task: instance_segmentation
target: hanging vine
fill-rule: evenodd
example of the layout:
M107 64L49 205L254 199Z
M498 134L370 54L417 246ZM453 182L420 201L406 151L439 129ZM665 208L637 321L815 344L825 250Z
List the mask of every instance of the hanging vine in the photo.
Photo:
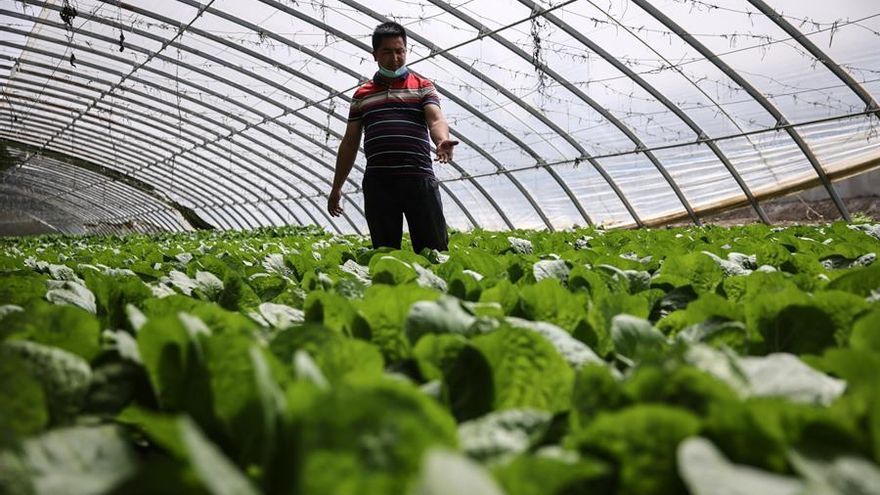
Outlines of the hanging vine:
M546 99L547 95L548 81L548 77L545 70L546 64L542 37L542 33L546 32L547 26L547 22L542 15L536 15L540 13L537 6L530 21L530 32L532 44L532 62L536 72L537 78L537 90L542 99Z

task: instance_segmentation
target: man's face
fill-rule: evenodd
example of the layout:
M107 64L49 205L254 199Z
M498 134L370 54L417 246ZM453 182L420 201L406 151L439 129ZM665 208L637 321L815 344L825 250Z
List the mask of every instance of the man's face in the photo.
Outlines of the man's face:
M389 70L394 71L406 64L406 46L403 37L387 37L382 39L381 43L377 50L373 53L375 61L382 67Z

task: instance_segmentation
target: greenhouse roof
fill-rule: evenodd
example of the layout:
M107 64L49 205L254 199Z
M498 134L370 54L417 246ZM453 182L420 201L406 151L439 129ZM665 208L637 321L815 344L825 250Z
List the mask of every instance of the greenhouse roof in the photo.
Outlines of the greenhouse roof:
M448 223L457 229L566 228L575 225L636 226L693 220L727 208L749 206L765 222L762 200L820 184L846 220L849 214L831 182L880 165L880 7L875 0L808 1L798 0L483 0L317 1L233 0L70 1L0 0L0 85L4 86L0 109L0 205L65 232L110 231L124 228L181 230L210 226L233 229L285 224L315 224L339 233L367 233L360 185L365 163L361 152L345 187L345 216L334 218L325 211L337 153L353 91L376 71L369 40L373 27L386 20L398 21L408 29L408 67L435 83L453 138L461 141L452 164L435 163Z

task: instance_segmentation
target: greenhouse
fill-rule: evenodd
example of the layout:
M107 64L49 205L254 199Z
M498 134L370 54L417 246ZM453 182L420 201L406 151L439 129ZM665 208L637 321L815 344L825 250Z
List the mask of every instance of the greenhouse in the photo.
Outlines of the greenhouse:
M565 495L880 494L880 110L880 4L872 0L239 0L0 0L0 494L200 493ZM384 241L378 206L428 198L417 182L437 197L396 212L395 241Z

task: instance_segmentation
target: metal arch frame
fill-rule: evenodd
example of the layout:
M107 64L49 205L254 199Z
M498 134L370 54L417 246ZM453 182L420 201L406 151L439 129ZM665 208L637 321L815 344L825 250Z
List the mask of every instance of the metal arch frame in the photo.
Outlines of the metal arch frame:
M59 210L68 212L78 221L86 222L87 221L97 221L98 217L94 217L90 215L93 211L80 209L78 205L71 210L71 204L67 203L63 204L47 201L41 197L42 192L22 188L9 184L0 184L0 190L5 190L3 194L15 194L26 198L30 201L40 203Z
M72 214L66 214L61 208L54 208L46 204L37 204L37 202L32 202L30 197L13 190L4 195L0 195L0 205L10 211L20 214L38 222L47 225L55 232L66 235L73 235L75 231L68 227L82 222ZM30 210L24 210L19 207L22 202L30 203Z
M14 136L19 139L24 138L32 139L35 142L40 142L40 136L32 136L28 133L20 133ZM146 210L142 213L146 214L158 211L165 211L171 208L167 207L165 208L157 208L153 210ZM84 192L80 191L71 193L71 196L83 198L87 197ZM16 174L10 178L11 180L4 181L6 183L10 183L14 182L15 178L23 174ZM59 191L64 191L68 189L59 186L56 190ZM45 126L41 123L34 126L35 127L43 127ZM7 134L0 130L0 135ZM50 199L57 199L57 196L54 196ZM177 230L176 228L171 230Z
M155 128L155 123L148 123L138 118L131 118L131 115L138 115L144 117L150 117L147 115L134 109L126 108L126 113L127 119L136 121L148 126ZM59 95L52 92L43 91L43 94L51 94L52 98L76 103L79 101L69 97ZM31 92L31 89L23 87L18 84L11 84L7 83L5 87ZM275 209L269 201L265 203L278 217L282 216L280 212ZM26 84L37 85L38 82L20 79L16 79L17 82ZM93 116L89 118L96 118L119 125L121 127L127 127L123 124L120 124L101 117ZM202 202L202 204L209 206L217 206L217 203L206 203ZM190 142L195 142L188 138L180 137L182 140ZM220 174L213 172L212 168L205 168L218 176ZM18 99L22 99L22 97L17 95L12 95ZM1 76L0 76L0 82L7 79ZM133 136L123 132L119 133L128 136ZM161 146L156 145L155 141L150 143L161 148ZM58 113L56 112L50 112L47 110L41 110L50 113ZM57 105L52 105L54 107L63 108ZM47 103L39 102L43 105L48 105ZM191 174L186 173L185 176L189 176ZM188 185L189 181L183 181ZM80 93L72 93L76 95ZM65 90L64 93L68 93ZM169 125L163 123L163 125Z
M636 135L611 113L566 79L549 67L541 63L505 38L495 33L490 33L488 36L517 56L533 65L541 67L543 71L603 117L614 126L628 139L636 146L636 150L641 150L671 188L694 223L700 225L700 221L687 199L672 177L652 152L648 151L646 146L637 135ZM467 15L438 0L427 0L436 6L482 32L490 32L489 28ZM608 182L639 226L643 225L632 206L618 188L615 182ZM589 160L589 155L579 145L578 150ZM603 170L600 166L597 170L604 178Z
M118 182L111 182L111 189L101 192L102 199L108 195L117 202L116 206L131 210L134 214L141 215L153 212L169 212L171 208L155 198L124 183ZM38 176L42 174L51 174L58 177L89 181L103 176L102 174L44 156L39 156L37 169L16 173L11 182L22 176ZM104 202L97 199L97 195L83 193L79 196L93 204L99 206ZM175 219L166 226L173 231L186 229L186 225Z
M269 116L232 100L197 84L190 83L185 81L184 84L195 87L198 90L212 95L221 100L226 101L256 114L267 120ZM315 209L322 213L327 219L332 227L339 232L341 232L332 219L317 205L295 185L275 174L270 171L265 171L295 190L309 201ZM118 57L99 52L93 49L84 47L77 45L78 49L124 64L129 63L129 61ZM62 25L43 19L37 19L22 15L14 12L4 11L5 14L27 19L61 29ZM87 31L79 31L79 33L92 38L109 42L110 43L117 42L101 35ZM220 80L230 86L236 87L242 91L247 92L258 98L265 100L261 95L254 93L246 88L226 80ZM153 83L146 82L136 77L130 77L128 78L167 93L168 89L157 85ZM152 67L144 67L144 70L156 73L169 79L173 79L170 75ZM222 112L224 111L189 97L185 97L185 100ZM189 69L203 74L209 77L214 77L201 69L185 64L179 64ZM58 44L60 41L41 35L31 35L39 39L42 39L50 43ZM314 188L320 193L320 189L316 187L309 181L298 175L297 173L292 172L290 173ZM248 140L253 142L265 148L270 149L268 145L260 142L249 136L243 136ZM358 226L346 215L343 216L352 226L356 232L361 232ZM309 209L303 208L304 212L311 217L315 224L320 225L320 224ZM289 144L281 139L277 136L262 130L260 130L272 138L282 143ZM302 169L313 173L311 169L302 165L297 161L287 158ZM176 61L160 55L156 55L156 58L165 62L173 63ZM130 46L131 49L145 53L150 53L146 50L137 46ZM259 155L259 153L250 148L246 148L243 144L237 144L238 146L246 149L252 153ZM263 157L281 168L283 168L279 163L273 160ZM250 170L246 167L242 167L257 175L261 175L259 171ZM112 70L102 69L108 72L121 75L123 74ZM24 33L13 29L2 28L11 32ZM239 118L235 119L245 124L249 124L244 119ZM92 63L80 62L83 64L92 67L96 67ZM141 34L148 38L152 37L147 33ZM184 50L193 51L187 47L181 46ZM277 106L278 105L270 100L266 100ZM40 50L33 49L31 50L40 53ZM218 127L226 127L221 124L217 124ZM286 129L295 132L291 127ZM264 178L268 183L273 181ZM108 83L111 87L115 87L112 83ZM102 24L108 23L98 20ZM261 170L258 165L256 170ZM286 208L294 216L293 212ZM204 145L208 145L207 140ZM361 210L355 205L356 209ZM302 152L308 156L308 153Z
M277 179L283 182L293 188L302 195L305 196L305 193L299 190L299 188L288 181L269 171L265 171ZM140 82L163 91L167 90L167 89L152 83L146 83L138 78L134 77L129 78ZM77 48L97 55L106 57L106 54L103 54L92 49L79 46ZM256 175L261 176L262 169L257 166L257 170L253 170L243 165L242 168ZM312 218L316 225L321 223L312 215L310 210L303 208L303 211ZM205 104L198 101L190 97L185 97L188 101L190 100L200 104L216 110L221 111L221 110ZM58 41L52 39L36 35L34 36L45 40L51 43L58 43ZM244 145L237 145L255 154L260 154L253 150L244 146ZM243 190L253 194L254 196L258 197L259 195L248 189L243 187ZM268 146L253 139L248 137L249 140L259 143L261 146L269 148ZM80 62L81 64L92 67L96 67L96 65L85 62ZM340 230L338 228L332 220L331 221L328 216L328 220L330 220L330 224L338 231ZM359 231L356 224L346 217L355 229L357 231ZM296 176L305 182L311 185L311 183L294 173L291 174ZM150 68L146 68L146 70L150 70L165 75L165 74L160 71ZM40 50L30 49L30 50L38 53L47 54ZM197 85L192 85L199 89L207 91L207 89ZM318 210L323 212L323 210L312 202L313 206ZM105 69L102 69L108 72L120 74L118 72ZM262 177L265 180L269 183L272 183L272 180ZM90 33L83 31L79 33L89 35L92 33ZM248 160L243 157L240 158L248 162L255 163L249 160ZM269 160L273 163L280 166L281 165L273 160ZM287 208L286 209L296 218L295 214ZM144 50L138 47L136 48L139 52ZM254 218L258 225L261 222L255 218ZM234 207L234 204L227 205L222 206L227 206ZM218 99L223 97L221 95L217 95ZM0 27L0 30L4 30L6 28ZM267 223L271 223L267 217ZM118 57L108 57L113 59ZM233 180L231 182L235 183L237 181ZM58 56L52 55L48 55L51 56L56 57ZM54 23L48 22L49 25ZM278 139L275 135L273 138ZM255 189L260 190L260 188L258 187ZM307 201L310 198L306 197ZM249 224L249 221L244 223ZM236 155L240 157L237 152ZM234 225L236 222L231 223ZM227 98L226 101L230 101ZM248 213L253 216L250 212ZM326 213L324 216L327 217ZM220 156L218 152L218 156Z
M455 195L444 186L444 190L446 190L464 214L475 227L478 223ZM246 92L262 100L267 101L276 106L279 106L275 101L268 100L244 87L225 79L224 82L229 86L235 87L241 91ZM242 72L239 68L230 65L225 61L218 59L209 57L197 51L185 46L178 47L204 58L206 57L214 61L225 65L237 71ZM327 148L322 144L303 134L297 130L281 123L277 124L290 132L294 132L318 146L322 148ZM330 170L334 170L331 166L313 156L309 153L293 145L293 147L305 155L311 157ZM258 129L262 132L266 134L271 138L287 145L291 144L282 140L276 135L269 133L262 129ZM198 68L184 64L181 64L196 72L199 72L209 77L213 76ZM312 204L314 208L320 211L326 216L321 208L315 204L308 196L303 193L300 194ZM288 158L290 160L301 168L310 172L314 173L311 169L307 167L295 160ZM274 84L278 89L290 94L291 92L282 86L278 85L272 81L264 80L268 83ZM321 126L320 124L304 116L299 116L311 124L317 127ZM356 232L361 233L360 228L346 216L346 218L352 226ZM148 17L154 18L168 22L173 22L150 13L146 13ZM312 217L316 224L321 224L311 215L311 211L307 208L302 208L306 213ZM152 39L156 39L155 35L152 35L138 31L139 34ZM244 137L264 147L268 145L259 142L248 136ZM313 187L315 187L312 183L294 173L292 174L296 176ZM168 62L175 62L162 56L156 56L161 60ZM219 99L230 101L228 98L225 98L221 95L214 93L215 96ZM260 114L264 121L272 119L270 117L264 114ZM110 25L117 26L116 24L104 22L100 20L98 22ZM358 205L355 202L354 206L358 211L362 213ZM238 50L242 49L236 45L228 45ZM115 42L115 40L109 40L109 38L104 37L105 41L111 42ZM328 183L326 177L318 176L318 177ZM200 89L207 92L211 91L196 85ZM266 159L280 166L278 163L265 157L262 158ZM162 72L147 68L149 70L163 74ZM139 51L145 51L139 47L134 48ZM333 226L336 227L332 220L328 218ZM97 55L106 56L105 54L98 53ZM95 36L98 40L103 37ZM253 153L260 154L250 149L249 149ZM258 58L259 58L258 54L252 54ZM293 96L302 97L294 93ZM46 23L51 25L54 23L48 22ZM499 211L503 218L503 212ZM512 227L512 226L508 220L508 225ZM117 59L114 57L108 57L112 59ZM285 207L289 212L290 210L286 206ZM249 110L253 110L249 108L243 107ZM92 35L92 33L87 33L88 35ZM334 133L333 134L338 136L338 134ZM136 80L138 78L131 78ZM485 191L482 192L486 195ZM173 46L177 46L175 43ZM244 145L238 144L240 146ZM328 149L328 151L333 151ZM320 192L320 190L316 188Z
M177 211L182 217L187 218L189 213L184 212L185 207L176 203L154 195L150 186L143 183L136 178L124 177L120 180L114 181L135 191L151 201L163 205L167 209L172 209ZM85 171L106 177L110 173L110 169L96 163L91 163L86 160L77 157L76 160L81 160L88 165L66 163L66 165ZM6 141L10 143L20 151L29 152L32 145L21 142L16 139L17 136L10 131ZM42 160L50 160L56 163L65 163L60 160L42 156ZM196 216L193 220L200 222L204 222ZM187 228L184 224L182 227Z
M65 151L61 152L73 158L82 159L79 155L90 156L95 156L97 150L77 145L75 146L67 142L61 149ZM14 139L21 139L22 137L26 137L36 143L42 142L45 138L41 135L32 134L22 131L14 133L10 133L10 137ZM33 125L31 127L55 130L41 122ZM96 140L103 140L103 136L96 136ZM97 152L97 153L103 155L103 150ZM220 204L219 206L211 205L214 207L225 206ZM38 146L37 143L31 146ZM127 155L129 153L125 152L123 153ZM92 134L90 130L88 134Z
M140 206L133 203L122 203L119 191L107 192L107 196L112 198L112 202L107 204L94 196L76 195L74 197L80 199L89 206L89 210L102 212L119 211L126 212L129 217L141 217L155 212L140 210ZM30 188L32 179L39 180L49 180L52 185L60 179L71 177L59 171L40 167L39 172L33 170L27 174L19 174L14 181L6 184L13 185L21 183ZM164 227L173 231L179 229L179 226L175 226L171 221L156 215L155 219ZM108 218L108 216L103 214L99 216L102 220ZM154 213L158 213L166 210L159 210ZM56 189L61 189L61 185Z
M797 130L789 126L785 126L788 122L779 110L753 86L710 50L671 19L645 0L631 0L638 6L673 32L742 88L772 116L776 119L778 126L782 127L804 155L814 169L822 183L844 220L851 223L851 218L848 211L815 155L800 135Z
M203 208L204 208L208 206L214 207L223 206L233 206L230 204L204 204L204 202L193 202L196 203L203 203L199 206ZM38 53L46 54L46 52L42 52L41 50L35 50L31 49L31 51L34 51ZM295 218L296 216L293 212L286 208ZM80 62L84 65L88 65L90 66L92 65L85 62ZM236 222L232 221L231 225L235 225ZM138 104L140 104L144 106L147 106L142 102ZM160 101L160 102L162 101L154 98L152 98L156 101ZM309 211L304 209L304 210L308 215ZM241 167L247 170L250 170L246 168L248 167ZM153 87L155 87L155 85L150 85ZM0 30L2 30L2 27L0 27ZM3 44L3 42L0 42L0 44ZM133 89L132 92L135 92ZM259 223L258 219L257 222ZM219 153L218 156L220 156ZM257 196L256 193L255 196ZM317 220L316 223L318 223ZM163 102L166 103L168 102ZM235 182L234 180L233 183Z
M877 101L846 71L805 35L771 7L762 0L746 0L750 3L800 44L812 55L824 65L839 79L855 93L866 105L865 111L869 112L880 108ZM880 114L874 115L880 120Z
M435 84L436 89L446 97L455 102L494 128L523 149L541 163L543 159L524 143L476 109L472 107L452 93ZM271 0L260 0L261 2L288 14L316 27L331 33L362 49L369 51L366 46L353 38L332 28L312 18ZM514 228L504 211L476 180L468 175L455 161L451 163L468 182L479 191L494 209L509 228ZM488 152L451 128L449 133L466 143L481 155L490 160L493 164L497 163ZM363 80L361 75L317 53L316 57L329 65L358 79ZM554 230L552 224L534 200L528 195L524 195L550 230ZM246 27L251 25L247 22L230 15L210 9L206 12L214 14ZM441 181L441 186L460 206L466 215L470 216L455 194ZM272 33L268 33L271 37L288 46L294 48L298 46ZM477 227L478 223L471 217L471 222ZM185 3L192 0L178 0ZM589 222L589 216L585 219Z
M323 62L339 71L347 74L359 81L365 81L364 77L347 67L320 54L288 40L271 32L266 32L267 36ZM264 62L271 63L264 55L234 44L193 27L191 32L229 47ZM208 7L205 12L216 16L255 31L260 31L259 27L237 17ZM492 197L474 180L468 180L472 185L479 190L484 197L494 208L503 221L512 229L513 226L502 209L497 205ZM475 228L480 225L460 200L446 185L441 182L441 186L452 199ZM295 70L285 67L281 68L287 72L311 83L314 79ZM317 102L312 103L308 99L292 93L283 86L279 89L307 102L306 106L313 105L319 108L324 108ZM297 134L319 147L335 154L335 152L306 135ZM140 14L168 23L168 19L139 9ZM305 116L300 115L296 110L291 113L317 127L322 128L320 124ZM350 97L330 87L330 93L349 101ZM190 0L177 0L183 3L195 7L199 4ZM337 114L327 112L341 122L346 122L345 118ZM465 171L452 160L451 165L464 175ZM332 166L312 157L331 171L335 170ZM327 128L328 132L338 138L342 138L338 133ZM279 122L274 122L287 130L292 131L290 127ZM221 60L219 62L241 72L237 67L230 66ZM476 150L488 156L480 147L474 146ZM363 174L363 168L355 165L355 169ZM318 84L321 89L328 90L324 85ZM259 78L258 76L248 73L249 77ZM267 81L274 86L278 84L273 81ZM287 12L286 8L275 7ZM347 180L353 183L352 178ZM356 190L360 187L355 184Z
M64 108L63 106L46 102L36 101L21 95L8 95L11 99L22 100L33 103L32 109L39 108L40 112L62 116L67 116L63 112ZM112 121L102 115L97 115L93 114L88 116L89 119L115 124L119 128L136 130L125 124ZM96 132L100 132L103 126L85 119L84 115L82 122L91 125L86 127L80 127L78 131L83 132L83 129L87 129L91 133ZM150 142L158 148L168 150L169 147L161 145L162 140L157 139ZM121 135L134 140L139 140L136 134L129 134L124 131L117 131ZM158 179L161 175L166 175L158 169L149 174ZM132 149L130 145L119 143L116 147L126 149ZM70 100L69 98L52 95L55 99ZM186 177L191 175L185 169L180 172ZM33 112L29 114L28 119L35 118L35 114ZM40 121L45 121L46 115L39 115L43 119L36 119ZM136 154L132 155L124 152L125 156L131 156L140 157ZM151 150L149 153L156 156L161 156ZM51 110L43 107L57 108L59 110ZM8 85L7 87L13 86L19 89L19 85ZM141 134L150 135L146 130ZM119 150L114 150L114 154L119 154ZM252 216L255 221L260 222L257 218ZM106 141L102 139L96 139L96 141ZM133 152L137 152L140 148L136 148ZM106 150L103 148L99 148L103 152ZM126 173L125 169L120 172ZM217 172L213 174L220 176ZM130 119L134 121L139 119ZM138 160L132 160L134 163ZM143 153L147 153L145 149ZM38 103L41 106L37 107ZM185 183L189 183L184 180ZM208 191L203 191L207 193Z
M102 161L113 162L115 157L107 152L112 148L112 146L102 147L94 147L83 145L76 147L83 151L85 156L102 156ZM83 120L87 125L78 129L79 132L93 136L95 142L109 142L103 134L95 134L104 128L97 126L97 130L89 125L95 125ZM116 144L116 146L122 150L117 149L114 153L116 155L123 155L133 163L137 163L142 160L142 156L136 154L132 154L126 151L132 147L122 143ZM118 170L112 167L102 165L102 167L108 170L113 171L121 175L125 175L130 172L126 170ZM160 170L148 173L146 174L154 177L167 177L167 173ZM59 113L57 112L45 109L41 109L42 112L51 113ZM201 185L193 184L191 185L197 189L204 189ZM103 116L90 116L90 118L103 119ZM45 126L40 126L51 131L56 130ZM107 180L111 181L116 180L108 175ZM42 117L39 121L44 122L46 116L39 116ZM256 217L252 216L253 220L259 223ZM184 183L187 173L183 172L184 174ZM167 178L163 178L162 180L168 180ZM42 105L46 105L46 103L41 103ZM65 146L59 146L63 149ZM120 134L124 134L124 132L120 132ZM154 186L146 186L152 188ZM68 142L68 147L71 147ZM140 150L135 150L136 153ZM76 157L79 159L84 159L82 158ZM39 138L38 141L43 139Z
M321 105L275 82L245 71L225 61L186 46L179 46L174 42L173 46L247 75L303 101L325 111L341 122L347 121L341 116L330 112ZM360 81L365 80L362 76L344 66L302 46L291 42L268 31L267 35L291 47L308 54L349 75ZM196 28L190 28L190 32L211 40L266 63L273 63L270 59L261 54L222 39ZM326 86L301 72L287 67L278 67L289 73L336 95L346 100L351 100L346 95ZM249 29L259 30L259 28L241 19L208 7L205 12L228 20ZM274 120L276 124L331 153L335 152L309 136L274 119L264 116L264 120ZM457 197L446 185L440 184L475 228L480 225ZM172 25L178 22L135 7L127 6L126 9L144 16ZM514 228L502 210L477 182L471 181L494 207L501 218L509 227ZM292 114L318 128L325 128L321 124L295 110L285 109L285 115ZM330 171L334 171L334 167L290 143L285 143L323 166ZM266 99L256 93L248 93L280 107L276 102ZM201 5L187 0L178 0L195 8ZM135 30L139 35L153 39L154 35ZM361 189L350 176L347 181L353 184L357 190ZM342 138L338 133L327 128L328 132L337 138ZM315 175L329 185L325 176ZM226 83L243 91L249 91L233 84ZM452 162L453 166L463 173L462 169ZM363 173L363 168L355 166L356 170ZM312 170L296 162L302 169ZM356 232L361 233L360 229L353 225ZM355 204L355 208L363 215L359 207ZM114 25L116 24L100 21L105 24ZM276 141L278 136L271 135Z
M76 218L85 221L100 223L104 221L104 217L96 214L96 209L91 207L92 203L85 198L79 197L84 202L76 201L68 201L58 202L47 199L41 195L47 193L61 189L62 188L52 183L42 182L34 179L33 177L18 177L24 187L17 187L17 184L12 184L8 183L0 185L0 187L11 189L17 193L26 195L35 201L55 207L65 209L69 209L73 208L77 211ZM102 207L99 211L106 211Z
M54 232L64 235L72 235L81 234L85 232L84 228L78 230L74 227L85 223L80 219L70 214L64 215L61 208L57 208L47 204L38 204L34 203L34 209L28 211L24 211L17 208L16 201L29 202L33 199L30 195L20 193L16 191L9 191L0 198L0 204L11 203L11 210L31 218L40 223L44 223L51 226ZM0 183L0 191L5 187Z
M490 78L469 66L450 54L441 50L432 43L415 33L408 33L408 37L413 39L439 53L461 69L488 84L559 135L582 155L586 153L573 138L542 114ZM545 159L509 131L500 126L482 112L473 107L439 85L435 83L435 88L442 94L499 132L535 159L539 165L546 163ZM272 0L259 0L264 3L276 7L297 18L335 35L360 49L370 52L370 47L349 35L301 13L292 10ZM544 167L566 194L582 217L589 225L593 225L593 221L567 185L552 169ZM550 230L554 228L532 197L524 189L517 179L514 183L521 192L544 220ZM341 0L345 4L378 20L385 21L387 18L357 3ZM505 173L513 182L515 178L512 175ZM481 152L483 156L489 154Z
M150 151L142 150L123 143L117 143L114 155L121 155L133 163L138 163L145 154L155 155L157 153ZM69 142L62 145L56 145L58 149L75 148L84 151L86 156L101 156L103 161L112 162L115 157L106 153L109 148L92 148L91 146L81 145L74 147ZM112 142L100 133L101 127L95 129L91 127L78 127L77 133L88 135L93 140L94 144L101 143L110 143ZM30 127L37 128L41 128L49 132L56 130L51 126L55 121L49 119L44 115L39 115L31 114L28 118L39 122L39 124L30 124ZM155 179L167 174L160 170L153 170L152 172L146 173ZM64 115L60 112L40 108L41 112ZM209 192L200 185L193 185L194 188L202 189L205 193ZM252 219L259 224L259 220L251 214ZM242 220L249 225L250 222L242 216ZM127 174L127 170L119 170L120 173ZM94 187L97 183L89 184L89 187ZM104 167L110 170L117 170L110 167ZM68 191L72 194L75 191L72 189ZM210 205L215 207L224 205ZM39 103L43 106L47 103ZM21 131L9 131L12 133ZM119 133L125 135L124 131ZM112 181L109 177L105 179ZM64 142L59 140L59 144ZM84 119L82 122L87 123Z
M115 99L129 102L133 104L164 115L173 115L154 106L150 106L147 102L136 100L123 96L116 96ZM169 103L155 97L139 91L135 89L127 89L127 92L135 94L149 101L154 101L162 104L169 105ZM69 85L85 89L91 91L99 91L79 82L70 80L61 80L65 85ZM102 103L113 108L118 108L123 110L127 113L135 113L140 114L142 113L107 102ZM188 124L210 133L215 133L215 130L194 122ZM21 68L20 73L32 74L38 77L45 77L47 75ZM83 77L75 72L59 68L55 71L65 73L77 77ZM201 207L210 206L216 206L216 204L207 203L203 200L193 202ZM51 68L51 66L31 61L26 62L34 66L44 68ZM224 157L217 152L206 148L206 152L213 154L222 159ZM285 210L293 216L297 221L301 223L301 221L290 209L285 207ZM230 151L234 156L242 158L243 162L248 160L234 152ZM187 128L186 135L198 136ZM19 81L34 84L39 84L36 82L23 79ZM79 93L74 91L64 91L77 96ZM282 218L281 214L269 205L273 211ZM190 141L179 134L178 134L178 138ZM149 115L141 114L148 118ZM162 124L170 127L170 124ZM105 81L98 79L102 83ZM1 54L0 58L4 58Z
M727 169L747 198L752 207L763 223L770 224L769 219L750 189L728 158L706 132L679 107L653 86L614 56L567 23L557 17L552 13L543 14L543 16L570 36L588 48L625 75L660 102L690 128L697 136L699 141L704 142ZM524 5L534 10L545 10L531 0L518 0Z

